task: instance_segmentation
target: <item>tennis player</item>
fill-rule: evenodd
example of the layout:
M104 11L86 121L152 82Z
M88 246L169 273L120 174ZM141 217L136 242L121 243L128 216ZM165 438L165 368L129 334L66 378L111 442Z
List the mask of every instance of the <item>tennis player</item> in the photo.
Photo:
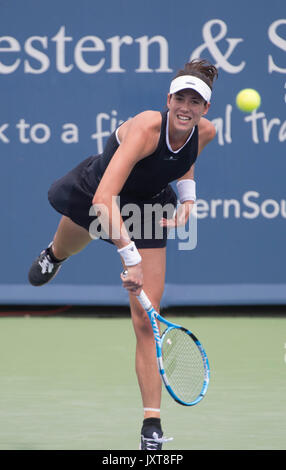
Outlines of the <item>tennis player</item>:
M79 252L97 236L93 232L94 222L100 231L100 237L115 245L124 267L128 272L127 276L121 276L122 283L129 293L131 315L137 342L136 347L136 369L144 410L144 417L141 433L141 450L160 450L164 441L160 418L161 382L157 367L153 334L149 319L136 298L143 286L155 309L159 309L164 288L166 260L166 245L169 228L186 223L196 198L196 186L194 178L195 161L203 149L215 136L215 126L204 117L209 111L213 82L217 77L217 69L206 60L196 59L186 64L171 81L166 112L145 111L125 122L111 135L102 154L87 158L66 175L53 183L48 194L50 203L62 216L52 242L35 260L29 272L29 280L32 285L39 286L49 282L57 273L66 259ZM148 218L144 217L144 208L147 203L160 208L173 207L172 214L163 212L160 223L154 213ZM140 210L132 229L127 227L127 218L122 215L125 206L132 203ZM176 180L180 205L176 213L177 195L169 184Z

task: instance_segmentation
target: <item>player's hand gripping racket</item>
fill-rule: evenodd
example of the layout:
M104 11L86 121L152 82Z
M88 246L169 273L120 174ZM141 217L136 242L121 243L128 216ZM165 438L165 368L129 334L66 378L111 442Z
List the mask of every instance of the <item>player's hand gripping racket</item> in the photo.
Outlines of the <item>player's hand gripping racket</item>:
M168 321L161 316L153 307L143 289L137 298L147 313L149 317L153 330L156 347L156 352L159 371L163 382L167 390L174 400L182 405L190 406L195 405L200 402L205 395L209 384L209 365L206 353L200 342L193 333L181 326ZM156 321L165 324L166 328L161 335Z

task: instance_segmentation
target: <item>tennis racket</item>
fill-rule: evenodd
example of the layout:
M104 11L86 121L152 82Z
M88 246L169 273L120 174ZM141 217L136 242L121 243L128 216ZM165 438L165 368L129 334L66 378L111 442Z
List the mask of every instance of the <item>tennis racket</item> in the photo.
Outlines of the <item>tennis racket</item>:
M137 297L142 306L148 315L152 326L155 340L157 361L160 375L167 390L173 399L178 403L182 405L189 406L195 405L200 402L205 395L208 387L210 374L208 358L204 349L200 342L192 332L179 325L172 323L161 316L153 307L143 289ZM167 326L161 335L156 320L160 321L160 328L162 323Z

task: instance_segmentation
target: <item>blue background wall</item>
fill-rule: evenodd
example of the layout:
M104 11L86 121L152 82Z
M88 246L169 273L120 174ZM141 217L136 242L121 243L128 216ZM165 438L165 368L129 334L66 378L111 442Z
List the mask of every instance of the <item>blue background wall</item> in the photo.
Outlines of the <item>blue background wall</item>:
M285 177L286 171L286 13L284 0L263 3L259 0L235 2L205 0L202 6L190 0L171 1L161 0L140 2L132 0L113 0L55 1L0 1L0 83L1 247L0 300L2 304L21 303L126 304L128 299L119 279L121 264L114 248L103 242L95 241L83 252L69 260L54 282L42 288L34 288L27 283L27 272L33 259L51 240L60 217L47 202L47 192L51 183L89 155L99 153L109 134L118 123L143 110L164 108L170 81L180 67L192 57L205 57L218 66L219 78L214 88L212 103L208 116L218 127L217 137L199 158L196 167L197 192L198 196L197 245L194 250L178 250L178 240L170 240L165 295L163 301L164 305L195 304L213 304L286 303L285 249L286 191ZM257 113L245 115L235 107L236 93L246 86L257 89L263 99ZM228 210L229 200L234 200Z

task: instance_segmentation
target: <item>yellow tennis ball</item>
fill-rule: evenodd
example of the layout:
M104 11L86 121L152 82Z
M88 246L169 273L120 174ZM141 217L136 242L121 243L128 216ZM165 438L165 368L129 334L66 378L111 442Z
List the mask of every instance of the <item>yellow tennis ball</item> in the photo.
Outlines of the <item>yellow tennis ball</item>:
M237 94L236 99L236 104L239 109L244 112L251 112L259 107L261 103L261 98L259 94L256 90L248 88L242 90Z

